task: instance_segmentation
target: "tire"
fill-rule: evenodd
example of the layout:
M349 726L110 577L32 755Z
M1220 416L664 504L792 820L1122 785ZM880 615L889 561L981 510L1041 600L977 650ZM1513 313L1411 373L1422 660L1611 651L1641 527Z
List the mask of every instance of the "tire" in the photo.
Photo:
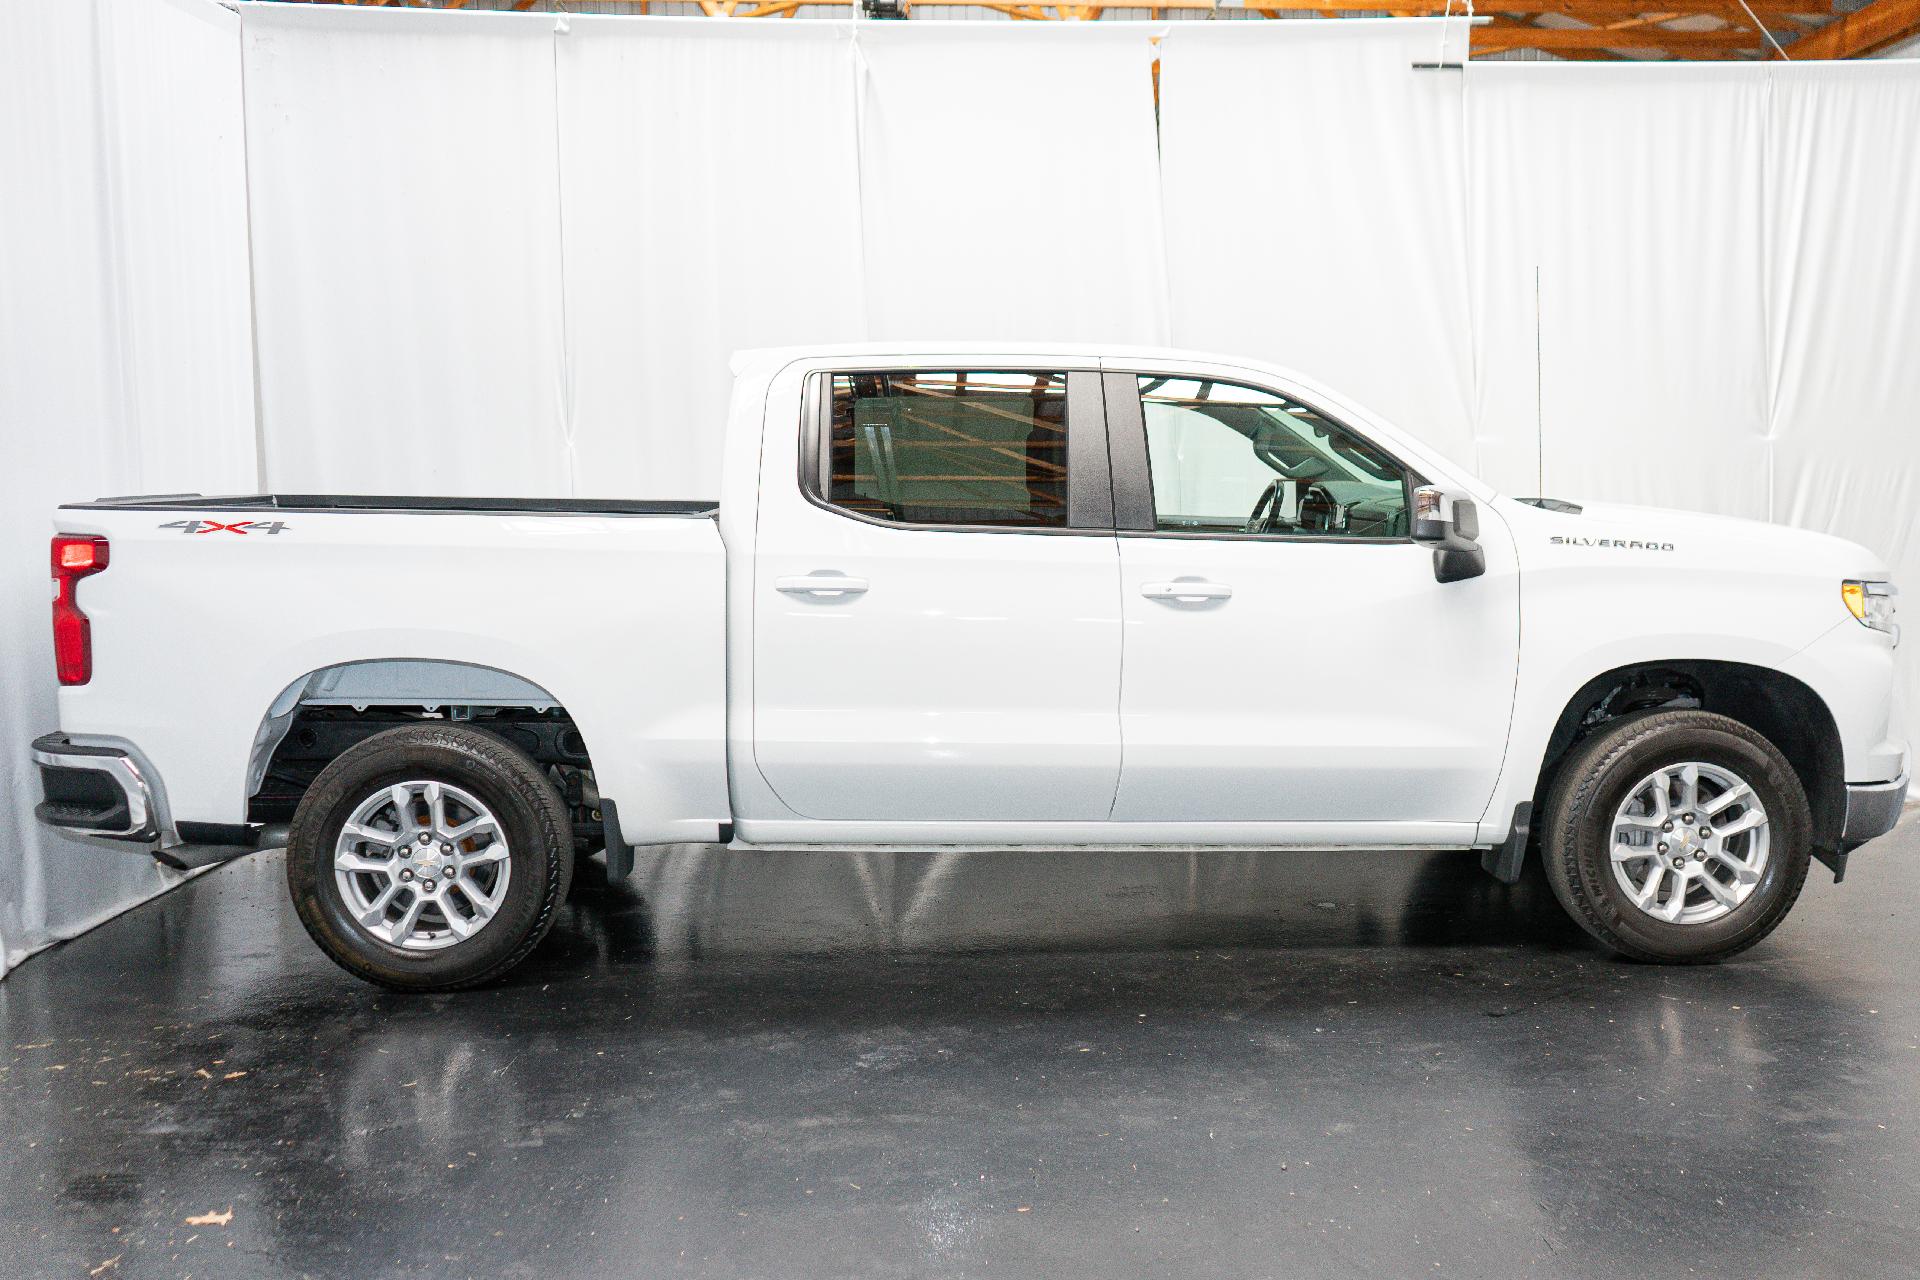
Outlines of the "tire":
M291 826L285 868L294 906L309 935L334 961L361 979L400 991L442 991L477 986L499 978L523 960L545 936L569 887L573 868L572 824L562 798L534 761L519 749L487 733L461 726L418 724L383 731L354 746L330 763L302 797ZM390 887L394 892L372 926L356 918L356 906L368 916ZM440 842L440 831L459 832L461 823L478 834ZM358 813L356 831L376 838L358 842L346 830ZM406 794L411 822L397 803L382 798ZM351 857L353 871L336 867L340 857ZM407 922L413 900L423 903Z
M1553 892L1571 917L1604 945L1630 959L1666 963L1707 963L1735 955L1770 935L1798 899L1810 865L1811 819L1804 790L1790 763L1767 739L1743 723L1703 710L1655 711L1608 726L1573 751L1555 778L1546 798L1541 851ZM1723 819L1696 813L1694 826L1680 821L1690 810L1674 809L1669 830L1652 817L1655 787L1641 789L1660 770L1671 770L1677 788L1660 799L1687 796L1684 765L1696 764L1695 807L1706 808L1733 791L1736 798L1719 812L1741 816L1722 824L1734 828L1753 807L1723 780L1744 782L1758 802L1766 841L1762 863L1744 898L1730 906L1707 886L1687 879L1711 872L1725 897L1742 893L1741 874L1705 849L1745 850L1740 860L1752 862L1761 832L1699 839L1699 828ZM1666 899L1639 906L1620 879L1652 881L1655 858L1663 864L1656 888ZM1623 852L1640 847L1671 850L1671 854L1625 858L1619 875L1614 864L1616 821L1624 825ZM1669 921L1656 916L1671 911L1710 918ZM1684 885L1679 908L1673 906L1675 885ZM1678 873L1670 867L1672 856L1687 863ZM1701 805L1707 787L1720 789Z

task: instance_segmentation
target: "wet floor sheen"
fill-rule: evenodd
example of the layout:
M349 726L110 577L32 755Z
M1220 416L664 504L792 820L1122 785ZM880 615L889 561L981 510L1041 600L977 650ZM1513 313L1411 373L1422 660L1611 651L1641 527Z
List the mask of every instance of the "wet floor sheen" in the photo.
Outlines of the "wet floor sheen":
M1609 960L1564 921L1537 872L1507 890L1458 854L752 853L688 847L643 858L632 882L578 893L541 951L499 990L404 998L358 984L313 949L286 903L278 853L244 859L25 965L0 985L0 1252L6 1276L539 1276L1352 1276L1591 1277L1911 1275L1920 1195L1919 821L1863 852L1840 889L1817 867L1800 906L1772 941L1721 968L1660 969Z

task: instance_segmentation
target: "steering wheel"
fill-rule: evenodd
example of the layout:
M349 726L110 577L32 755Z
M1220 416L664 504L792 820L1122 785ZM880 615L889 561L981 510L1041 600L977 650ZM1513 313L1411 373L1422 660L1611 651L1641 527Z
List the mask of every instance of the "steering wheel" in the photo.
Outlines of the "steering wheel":
M1271 532L1277 527L1295 529L1306 528L1321 532L1329 532L1336 528L1342 511L1341 505L1325 487L1318 483L1308 483L1301 489L1297 519L1290 525L1282 525L1280 493L1282 486L1294 482L1277 477L1266 486L1244 524L1243 531L1252 534Z

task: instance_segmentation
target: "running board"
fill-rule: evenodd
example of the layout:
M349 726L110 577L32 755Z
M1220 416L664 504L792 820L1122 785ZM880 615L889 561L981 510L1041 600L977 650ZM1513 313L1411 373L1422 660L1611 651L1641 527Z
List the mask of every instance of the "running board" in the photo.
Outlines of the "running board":
M285 846L289 831L287 824L219 824L182 822L178 828L184 843L164 848L156 847L150 851L154 860L176 871L196 870L235 860L258 850Z

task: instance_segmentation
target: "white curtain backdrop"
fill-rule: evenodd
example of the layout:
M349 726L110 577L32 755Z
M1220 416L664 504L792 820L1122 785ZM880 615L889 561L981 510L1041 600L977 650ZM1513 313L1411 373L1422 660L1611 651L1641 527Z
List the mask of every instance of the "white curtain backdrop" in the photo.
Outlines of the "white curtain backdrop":
M1179 346L1269 358L1350 395L1466 465L1473 465L1472 375L1459 71L1411 71L1411 63L1459 55L1466 24L1439 20L1357 20L1333 22L1174 24L1161 44L1161 160L1172 299L1172 341Z
M860 213L850 26L836 22L732 23L698 19L572 18L569 33L548 35L558 66L561 202L565 249L567 419L572 446L572 492L588 496L656 497L714 493L722 434L704 425L724 421L729 390L728 357L741 346L842 342L862 337Z
M171 878L141 853L62 840L33 821L40 786L26 749L32 738L57 727L48 610L48 519L54 502L103 494L193 488L251 488L257 483L237 17L206 0L77 0L57 5L0 4L0 375L0 822L0 972L52 941L69 937L165 888Z
M991 335L1004 340L1165 342L1165 290L1151 82L1151 45L1140 27L1120 24L1083 28L1062 24L942 24L936 33L914 23L878 23L859 27L862 228L870 337L904 339Z
M671 496L714 493L731 351L746 346L979 335L1114 342L1164 340L1167 328L1149 42L1142 27L1018 28L1006 23L920 25L444 13L250 5L243 9L263 438L269 483L286 490Z
M409 494L566 493L569 475L564 384L552 16L446 14L421 10L353 11L337 6L301 5L244 11L247 151L266 482L279 491Z
M1509 464L1487 478L1509 492L1583 496L1767 518L1769 498L1762 183L1768 79L1760 66L1510 64L1474 65L1466 79L1472 241L1481 410L1491 434L1510 442L1535 433L1539 451L1535 475Z
M1773 470L1771 519L1850 537L1887 555L1904 590L1906 638L1901 648L1911 731L1915 696L1920 696L1920 62L1868 62L1782 67L1769 76L1766 224L1769 417Z

